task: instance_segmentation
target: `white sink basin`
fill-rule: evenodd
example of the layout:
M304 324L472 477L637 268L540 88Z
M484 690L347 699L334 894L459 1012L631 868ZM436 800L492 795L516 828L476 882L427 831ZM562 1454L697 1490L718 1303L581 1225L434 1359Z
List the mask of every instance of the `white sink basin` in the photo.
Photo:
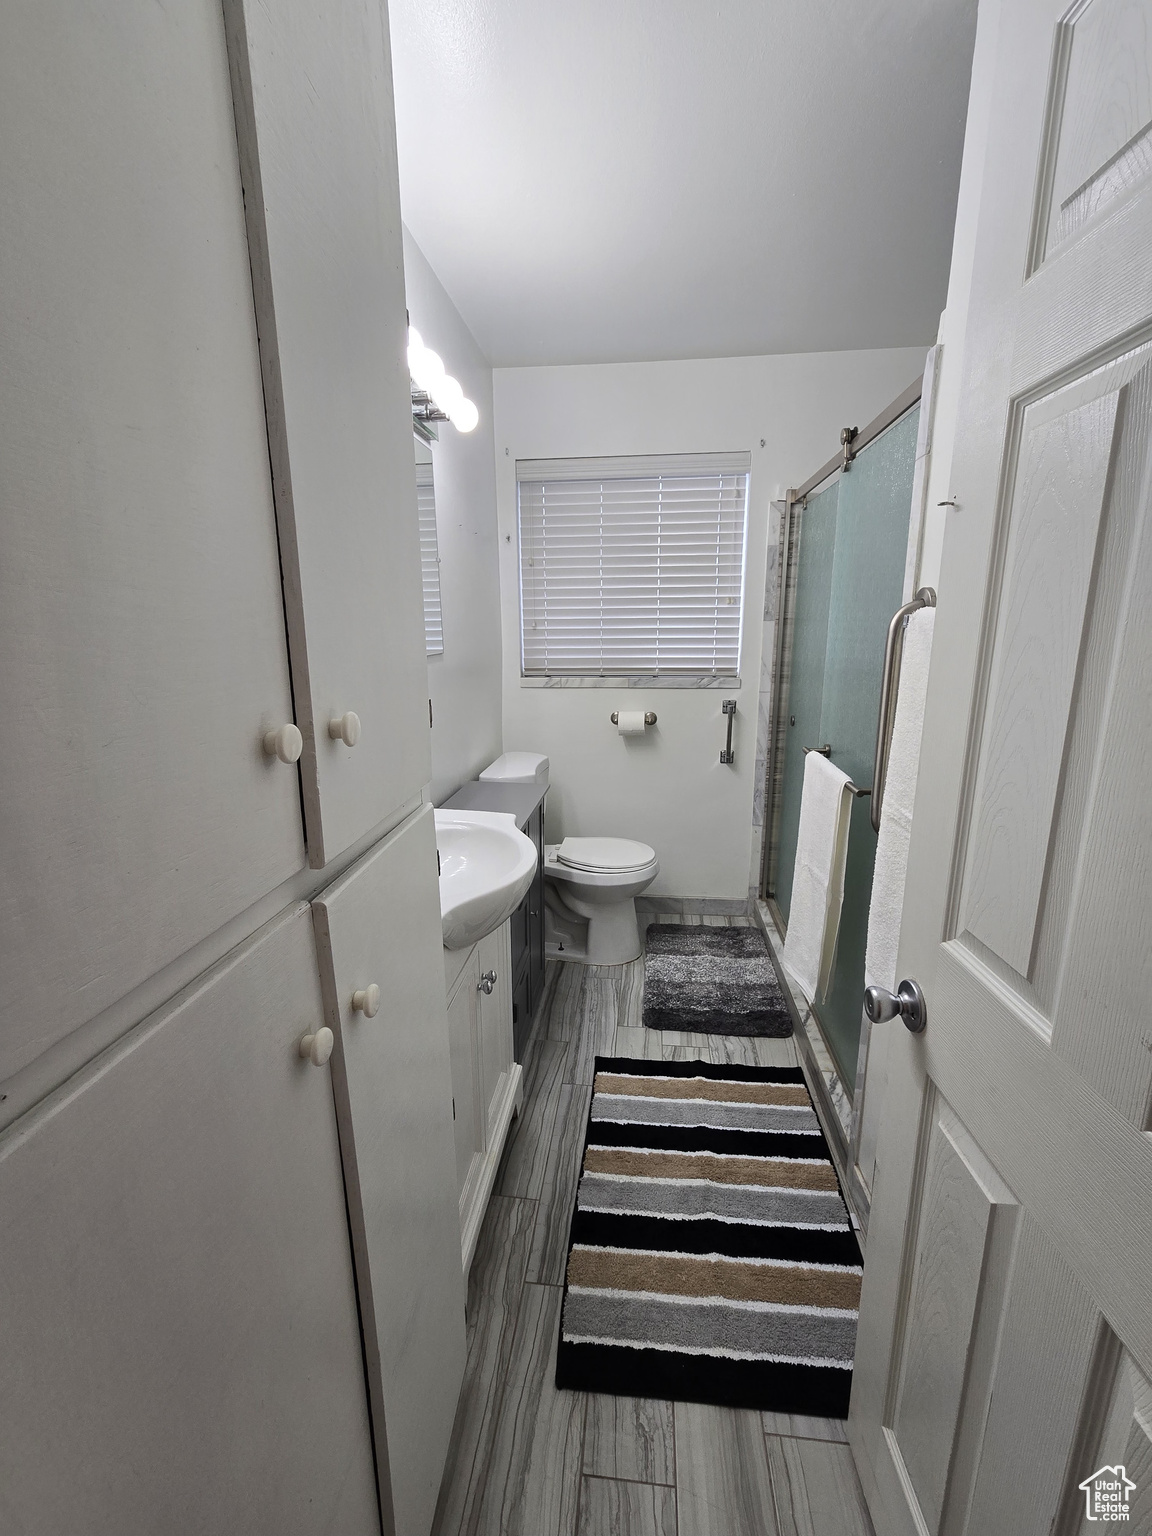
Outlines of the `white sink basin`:
M532 880L538 860L533 842L517 829L515 816L505 813L459 810L435 810L434 815L440 866L439 885L444 946L451 949L466 948L502 924L517 909Z

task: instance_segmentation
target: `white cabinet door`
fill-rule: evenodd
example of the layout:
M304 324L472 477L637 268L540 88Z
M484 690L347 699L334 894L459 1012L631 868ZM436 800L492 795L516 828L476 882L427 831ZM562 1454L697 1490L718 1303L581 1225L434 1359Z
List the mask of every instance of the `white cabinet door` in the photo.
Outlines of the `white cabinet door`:
M380 0L343 0L339 5L225 0L258 318L296 700L305 741L302 768L310 863L320 866L416 797L431 776L429 721L395 133L386 9ZM330 723L349 712L358 715L362 734L354 747L329 736Z
M491 1144L496 1134L509 1072L513 1062L510 923L506 921L501 927L481 939L478 946L479 967L482 976L493 977L491 992L481 991L479 995L479 1043L481 1100L484 1107L484 1144Z
M303 866L298 770L262 753L263 730L293 720L255 320L220 6L201 0L165 7L137 0L76 6L61 0L16 0L0 9L0 139L5 144L3 238L0 251L0 707L0 1079L7 1077Z
M479 967L477 951L474 946L450 996L447 1011L450 1052L458 1194L462 1195L468 1181L474 1158L483 1152L485 1140L478 1093L479 1075L476 1022Z
M452 1090L444 996L440 914L433 812L425 806L360 861L314 903L326 1012L338 1039L334 1075L380 1464L391 1476L381 1476L382 1500L391 1501L397 1536L426 1536L430 1530L463 1375L465 1343L458 1201L451 1110ZM378 986L379 1010L368 1016L376 1000L356 996Z
M0 1137L0 1529L28 1536L187 1536L212 1531L278 1536L331 1532L373 1536L379 1527L361 1350L329 1068L300 1059L299 1040L323 1022L311 925L305 907L285 915Z

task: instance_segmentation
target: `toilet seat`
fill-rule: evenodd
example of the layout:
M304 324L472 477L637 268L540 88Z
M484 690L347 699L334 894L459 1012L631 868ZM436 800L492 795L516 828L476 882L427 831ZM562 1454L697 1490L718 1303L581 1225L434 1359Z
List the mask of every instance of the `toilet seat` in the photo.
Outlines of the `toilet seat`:
M656 860L655 850L640 842L629 839L610 837L567 837L556 847L555 856L557 861L571 869L597 873L621 874L645 869Z

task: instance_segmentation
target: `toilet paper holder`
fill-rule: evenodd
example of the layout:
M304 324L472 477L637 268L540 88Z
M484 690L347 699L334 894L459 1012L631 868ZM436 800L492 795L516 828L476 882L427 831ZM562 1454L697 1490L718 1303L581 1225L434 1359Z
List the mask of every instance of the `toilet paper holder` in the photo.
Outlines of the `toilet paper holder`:
M652 711L646 711L644 717L644 722L645 726L651 726L657 724L657 714ZM610 721L615 727L619 722L619 716L618 711L613 711L610 715Z

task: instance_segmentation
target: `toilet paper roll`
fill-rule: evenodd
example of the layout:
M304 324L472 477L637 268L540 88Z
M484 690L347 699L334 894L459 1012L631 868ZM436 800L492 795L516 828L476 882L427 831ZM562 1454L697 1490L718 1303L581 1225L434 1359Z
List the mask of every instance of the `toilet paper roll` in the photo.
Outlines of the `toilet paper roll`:
M622 736L628 736L643 734L645 728L645 712L641 710L622 711L618 711L618 733Z

